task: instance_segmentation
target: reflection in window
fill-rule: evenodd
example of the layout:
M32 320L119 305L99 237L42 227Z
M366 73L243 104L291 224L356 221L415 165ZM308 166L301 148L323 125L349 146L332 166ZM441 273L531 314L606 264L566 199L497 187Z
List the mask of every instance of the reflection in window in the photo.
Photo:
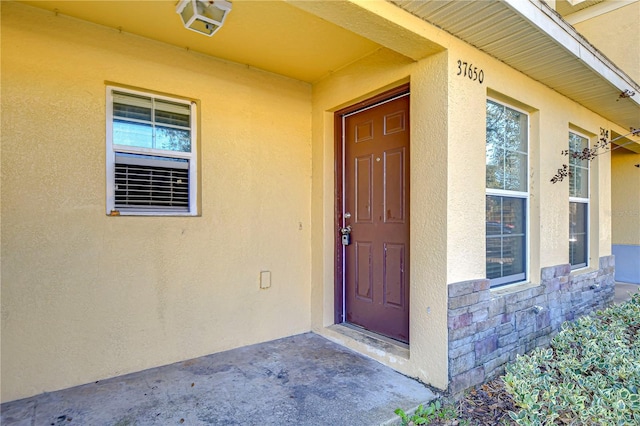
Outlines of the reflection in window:
M111 87L107 87L107 215L197 215L197 172L195 103L148 93Z
M526 221L528 193L528 115L493 101L487 100L486 145L486 273L493 286L526 280L526 241Z
M525 233L526 225L525 214L526 200L522 198L514 198L495 196L487 196L486 203L486 257L487 279L499 279L503 277L510 277L510 280L519 281L525 279L525 249L526 237Z
M570 202L570 233L569 237L570 263L573 269L587 266L587 214L588 204L579 202Z
M124 92L113 92L113 144L120 145L172 151L191 152L191 114L189 104L176 103L151 97L146 97Z
M569 209L569 218L570 222L569 227L569 259L572 269L582 268L588 266L588 222L589 200L589 161L573 157L572 153L577 153L582 151L588 147L589 142L588 138L569 131L569 145L570 157L569 194L570 198Z
M492 101L487 101L486 151L486 187L492 189L500 189L527 192L527 122L528 118L526 114L516 111Z

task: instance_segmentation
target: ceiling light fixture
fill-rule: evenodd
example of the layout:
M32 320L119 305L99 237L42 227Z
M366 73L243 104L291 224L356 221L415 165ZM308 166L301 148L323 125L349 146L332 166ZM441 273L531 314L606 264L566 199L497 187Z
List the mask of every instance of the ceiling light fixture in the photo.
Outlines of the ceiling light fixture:
M176 8L176 12L180 15L185 28L195 31L208 36L215 34L222 26L232 7L231 3L225 0L180 0Z

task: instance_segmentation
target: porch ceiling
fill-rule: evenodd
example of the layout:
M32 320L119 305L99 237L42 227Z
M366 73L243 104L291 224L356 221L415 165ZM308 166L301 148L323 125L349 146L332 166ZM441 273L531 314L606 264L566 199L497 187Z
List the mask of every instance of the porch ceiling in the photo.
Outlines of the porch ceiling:
M640 127L640 85L616 67L602 54L593 47L556 13L540 0L506 0L466 1L444 0L389 0L394 4L422 19L439 27L590 109L626 129ZM632 98L620 98L620 93L626 90L636 93ZM598 3L598 1L585 2L585 6Z
M183 28L179 15L175 11L178 0L124 1L59 1L55 0L39 1L24 0L19 2L57 13L170 44L215 57L247 65L307 82L317 81L327 74L370 54L381 47L377 43L281 1L266 1L234 0L232 10L223 27L211 38Z
M417 60L442 48L399 24L365 10L368 4L355 1L276 1L234 0L232 10L223 28L210 38L185 29L175 11L177 0L119 1L20 0L23 3L134 34L308 82L316 82L328 74L372 53L383 46ZM439 27L605 117L625 129L640 127L640 85L625 74L592 46L555 12L540 0L494 0L472 1L442 0L388 0L387 5L393 5ZM635 92L635 96L624 98L619 95L626 91ZM581 6L598 4L600 0L586 0Z

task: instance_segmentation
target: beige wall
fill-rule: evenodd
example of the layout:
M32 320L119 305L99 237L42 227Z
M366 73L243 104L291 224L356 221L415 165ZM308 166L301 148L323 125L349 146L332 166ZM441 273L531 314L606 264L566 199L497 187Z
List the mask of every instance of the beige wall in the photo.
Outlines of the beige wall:
M436 161L437 158L446 158L446 133L447 53L443 52L416 63L399 54L383 49L376 54L340 71L314 86L314 158L313 212L323 212L323 216L314 213L314 245L313 294L323 295L322 299L312 297L312 321L314 330L363 352L407 374L425 379L430 383L443 388L447 386L446 324L446 161ZM412 315L410 320L411 360L377 352L371 348L360 347L355 343L324 328L333 324L334 300L334 269L335 201L333 111L411 80L411 164L411 246L410 311L424 315ZM416 166L427 159L433 159L430 167Z
M612 231L612 243L618 245L640 245L640 169L634 165L640 164L640 154L620 148L611 152L612 174L612 214L613 218Z
M314 85L313 94L314 113L312 218L313 222L312 322L314 330L439 388L447 386L447 284L483 278L485 274L485 104L488 95L530 113L530 138L529 283L540 284L540 268L569 263L569 181L553 184L549 180L566 159L560 152L568 147L568 129L578 127L595 141L601 127L619 129L613 124L535 81L433 27L423 26L419 35L437 41L447 50L414 62L396 53L383 50L340 71ZM333 322L334 304L334 268L335 204L333 111L355 103L408 80L411 84L411 276L410 349L405 356L379 350L328 328ZM578 273L598 269L599 257L611 254L610 231L609 159L603 156L592 164L591 232L598 237L591 240L589 268ZM482 84L457 75L458 59L472 63L483 69L486 78ZM509 292L523 287L517 285L500 289Z
M568 262L568 182L553 185L548 181L562 164L570 126L596 136L601 126L622 133L615 125L444 32L402 12L392 15L396 26L409 21L417 39L436 41L444 49L438 53L431 42L428 55L416 61L386 47L330 75L312 86L109 30L43 12L27 17L22 5L2 5L2 400L9 400L312 329L439 388L447 387L447 284L485 277L485 103L488 95L530 112L530 175L529 272L532 285L540 282L540 268ZM406 356L386 355L328 329L334 323L335 151L333 112L405 82L411 82L411 285L410 348ZM194 218L105 217L105 80L200 100L201 123L202 216ZM597 267L598 257L610 254L610 157L601 157L592 165L592 233L591 264ZM482 85L457 74L457 60L474 63L486 73ZM272 270L273 288L258 290L259 271ZM374 3L381 8L366 13L383 13L388 3Z
M2 81L2 401L6 401L310 330L310 286L311 87L307 84L201 56L112 30L15 4L2 4ZM105 80L200 100L201 217L107 217L105 213ZM260 270L272 271L272 288L259 290Z
M640 1L636 1L630 4L575 24L575 28L611 60L636 82L640 81L640 35L640 26L638 22L640 18Z

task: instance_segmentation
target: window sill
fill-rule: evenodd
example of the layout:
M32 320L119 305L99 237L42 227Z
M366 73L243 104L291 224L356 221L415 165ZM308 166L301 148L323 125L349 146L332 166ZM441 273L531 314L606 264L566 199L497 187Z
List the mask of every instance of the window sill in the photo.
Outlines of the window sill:
M158 217L197 217L202 215L197 213L183 212L148 212L140 211L142 212L128 211L112 211L112 212L105 214L109 217L130 216Z
M496 296L501 296L509 294L518 292L529 289L539 287L540 283L535 283L528 281L522 282L510 284L502 286L495 288L490 288L491 293Z
M596 272L599 270L590 266L580 268L576 269L570 271L570 276L574 277L575 276L579 276Z

